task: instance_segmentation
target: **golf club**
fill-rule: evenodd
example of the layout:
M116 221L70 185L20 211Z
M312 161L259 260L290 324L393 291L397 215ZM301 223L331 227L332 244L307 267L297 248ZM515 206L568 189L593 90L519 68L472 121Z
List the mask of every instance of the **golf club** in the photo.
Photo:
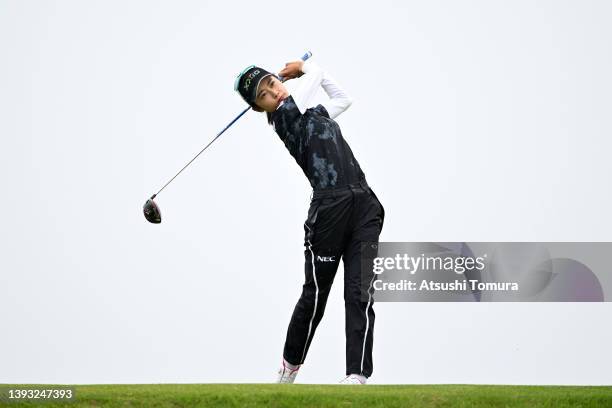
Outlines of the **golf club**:
M192 159L177 173L156 193L151 196L145 203L143 207L144 217L150 222L156 224L161 223L161 213L157 204L154 200L169 184L214 142L220 136L251 108L250 106L244 110L236 117L222 130ZM308 51L300 58L305 61L312 56L312 52ZM285 78L279 77L282 82L284 82Z

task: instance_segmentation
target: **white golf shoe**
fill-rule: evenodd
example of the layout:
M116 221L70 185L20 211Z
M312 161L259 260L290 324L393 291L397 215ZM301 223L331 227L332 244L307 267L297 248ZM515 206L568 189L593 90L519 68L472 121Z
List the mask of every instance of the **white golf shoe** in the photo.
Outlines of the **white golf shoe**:
M288 363L283 359L281 367L278 372L277 383L283 383L290 384L294 383L294 381L297 375L300 365L296 366L292 366L292 365Z
M350 374L340 381L340 384L353 385L362 385L366 384L366 380L367 380L365 376L356 374Z

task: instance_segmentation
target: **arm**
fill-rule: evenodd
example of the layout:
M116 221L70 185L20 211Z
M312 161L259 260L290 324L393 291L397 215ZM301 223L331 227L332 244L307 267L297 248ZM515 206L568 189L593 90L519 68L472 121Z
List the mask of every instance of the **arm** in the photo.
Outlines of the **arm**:
M301 76L297 87L292 94L293 98L301 113L304 114L306 110L310 107L310 104L318 89L323 79L323 71L311 58L302 64L301 71L304 75Z
M322 104L326 109L333 120L353 104L352 103L352 99L344 89L340 87L336 81L328 73L324 72L323 79L321 84L330 99Z
M313 98L315 96L319 86L322 86L324 90L330 99L322 104L326 109L332 119L336 118L339 114L346 110L351 104L352 100L345 90L340 87L333 77L323 70L310 58L302 64L301 71L305 74L300 77L301 81L293 94L293 98L302 114L309 108Z

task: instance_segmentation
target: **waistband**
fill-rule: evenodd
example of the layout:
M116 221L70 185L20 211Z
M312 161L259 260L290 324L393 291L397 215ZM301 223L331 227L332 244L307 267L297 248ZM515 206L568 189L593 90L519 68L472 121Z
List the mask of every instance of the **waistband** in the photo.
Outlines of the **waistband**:
M320 189L313 190L311 195L311 199L315 199L325 197L335 197L346 193L352 190L362 190L367 192L369 190L369 186L364 178L360 182L344 185L339 187Z

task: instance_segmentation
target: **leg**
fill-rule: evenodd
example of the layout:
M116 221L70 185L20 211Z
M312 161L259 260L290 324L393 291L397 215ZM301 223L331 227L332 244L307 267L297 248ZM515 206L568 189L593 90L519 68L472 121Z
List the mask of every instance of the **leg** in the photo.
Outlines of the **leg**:
M309 211L309 216L304 225L305 231L304 245L305 265L305 281L302 289L302 293L294 309L288 329L283 354L286 361L295 365L303 364L317 327L323 316L329 294L339 263L343 243L339 241L344 235L344 230L349 213L346 206L347 200L335 200L322 207L316 202L316 208Z
M362 250L361 246L362 242L378 243L384 220L384 208L373 194L367 193L360 193L356 195L357 202L355 218L355 228L346 246L343 259L345 272L344 276L345 284L344 296L345 302L346 358L346 374L360 374L366 377L371 376L373 368L372 351L375 316L372 297L373 291L372 283L375 276L370 269L362 278Z
M283 355L286 360L294 365L303 364L315 332L323 316L328 297L339 262L339 256L333 257L329 255L323 256L335 260L325 262L317 261L317 255L309 246L305 251L305 282L303 286L301 295L294 309L288 329Z

